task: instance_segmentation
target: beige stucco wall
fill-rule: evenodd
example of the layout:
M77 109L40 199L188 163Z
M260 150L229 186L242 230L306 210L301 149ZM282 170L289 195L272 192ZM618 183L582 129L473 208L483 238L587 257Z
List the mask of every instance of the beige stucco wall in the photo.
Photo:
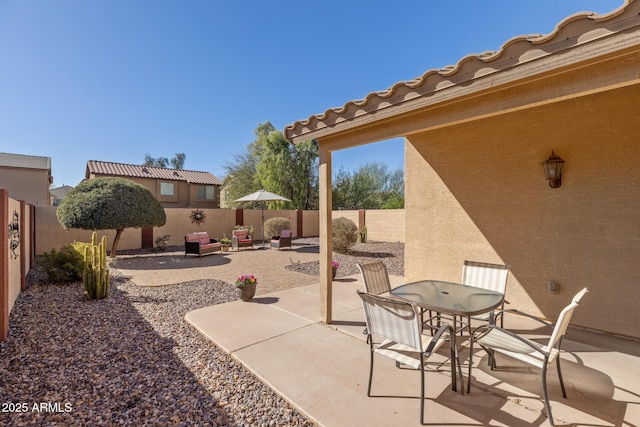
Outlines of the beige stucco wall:
M367 239L372 241L393 242L405 242L405 236L406 232L405 225L405 213L404 209L396 209L392 210L367 210L365 214L365 220L367 228ZM408 233L411 235L415 234L417 230L412 230Z
M303 211L302 217L303 225L303 236L319 236L319 211Z
M184 235L193 232L206 231L211 238L221 238L225 233L227 237L231 237L231 232L235 224L236 212L232 209L203 209L205 216L205 222L198 225L190 221L190 216L193 209L183 208L174 208L170 209L165 209L167 220L165 226L154 228L154 239L160 236L170 235L169 245L184 245Z
M167 218L165 226L153 228L154 242L157 237L170 235L169 246L184 245L184 234L196 231L207 231L212 238L221 238L224 234L229 238L236 223L236 209L202 209L206 216L205 222L199 225L191 222L190 215L193 209L189 208L166 208L165 213ZM74 241L90 241L92 232L87 230L73 229L65 230L59 223L55 215L56 207L38 207L36 211L36 255L40 255L53 249L57 249ZM404 241L404 210L366 210L369 240L384 241ZM319 236L319 218L318 211L303 211L303 236L297 236L297 213L293 210L264 210L264 220L275 217L289 218L295 237ZM125 229L117 249L136 249L142 246L142 229ZM243 211L244 225L254 225L256 229L254 240L260 241L261 209L247 209ZM333 217L346 216L358 224L358 211L333 211ZM98 231L99 236L107 235L109 249L116 231L110 230Z
M636 113L640 94L630 95L628 91L640 92L632 87L507 114L409 136L406 146L406 231L421 230L406 241L406 273L408 281L427 277L459 281L464 259L511 264L511 271L507 293L510 307L536 312L554 319L575 293L586 285L591 290L575 314L574 323L589 328L640 338L640 312L637 308L638 288L640 281L640 145L637 134L640 118ZM545 181L541 163L552 150L566 161L561 188L551 189ZM560 282L560 293L554 294L546 291L549 279ZM619 104L623 99L634 100L635 105ZM625 98L618 91L627 91Z
M1 187L9 192L11 198L17 200L23 200L27 203L37 206L50 206L49 187L49 174L47 170L18 168L0 167L0 179Z
M220 207L220 186L215 186L215 199L211 201L205 201L197 199L197 184L190 184L184 181L167 181L154 179L133 177L128 177L127 179L142 185L150 191L154 196L164 207L171 208L187 208L185 207L205 209ZM175 184L175 189L176 193L172 196L160 196L160 182L169 182ZM95 179L95 173L90 176Z
M56 213L57 207L36 207L35 212L35 219L36 243L35 252L37 256L54 249L58 250L63 246L78 241L91 242L92 231L88 230L74 229L64 229L57 220ZM141 247L141 229L125 229L121 237L118 245L118 249L132 249ZM116 233L115 230L98 230L98 238L100 239L103 235L107 236L108 248L110 249Z

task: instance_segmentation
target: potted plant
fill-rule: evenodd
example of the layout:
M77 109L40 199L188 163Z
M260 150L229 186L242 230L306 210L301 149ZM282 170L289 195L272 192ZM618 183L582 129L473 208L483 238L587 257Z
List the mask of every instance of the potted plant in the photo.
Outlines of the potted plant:
M339 265L338 261L334 260L332 260L332 280L336 278L337 272L337 268L338 270Z
M241 291L241 299L244 301L250 301L254 297L256 289L257 282L257 278L253 275L242 275L236 280L235 284Z
M220 240L221 246L223 252L228 252L232 242L231 243L231 239L226 236L226 234L223 234L223 236Z

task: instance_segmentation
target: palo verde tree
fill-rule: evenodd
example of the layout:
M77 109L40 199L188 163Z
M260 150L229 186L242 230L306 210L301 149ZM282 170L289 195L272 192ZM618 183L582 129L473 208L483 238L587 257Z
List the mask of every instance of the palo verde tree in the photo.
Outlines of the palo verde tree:
M91 230L99 230L112 229L116 232L111 251L111 257L115 257L119 240L124 229L133 227L162 226L166 221L166 215L164 209L150 191L143 186L127 179L121 178L103 177L85 181L76 186L61 202L56 212L57 218L64 228L77 228Z

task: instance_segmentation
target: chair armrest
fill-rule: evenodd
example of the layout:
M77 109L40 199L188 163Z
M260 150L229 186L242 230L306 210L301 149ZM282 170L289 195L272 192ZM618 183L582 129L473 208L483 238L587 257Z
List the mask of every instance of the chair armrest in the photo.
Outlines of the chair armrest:
M516 309L508 309L504 310L496 311L494 318L495 323L497 323L499 318L504 316L504 314L513 314L529 318L538 322L550 328L554 329L554 324L551 323L537 316L532 315L525 312L520 311Z
M435 346L443 334L448 331L450 336L456 336L452 326L444 322L438 329L433 336L424 353L424 357L429 357L433 351Z
M481 333L480 339L484 335L488 334L491 330L495 330L519 341L524 344L525 344L533 350L547 357L552 353L546 352L539 347L535 345L529 340L519 335L508 330L502 328L498 326L490 324L484 324L486 325L481 325L474 329L471 335L471 341L473 346L473 342L477 341L476 333L484 329L488 330L484 333ZM509 351L509 348L502 347L501 350ZM494 347L488 346L486 347L491 349ZM480 345L484 345L481 342Z

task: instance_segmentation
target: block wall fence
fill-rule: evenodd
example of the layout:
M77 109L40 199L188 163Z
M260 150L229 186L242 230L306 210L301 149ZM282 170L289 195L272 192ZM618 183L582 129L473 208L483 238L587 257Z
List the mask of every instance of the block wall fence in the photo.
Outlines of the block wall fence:
M205 216L205 223L197 224L192 222L190 216L193 209L185 208L165 208L167 220L164 226L145 229L125 228L118 246L118 250L135 249L155 246L154 239L167 235L171 236L167 245L175 246L184 245L184 234L196 231L206 231L213 238L230 237L235 224L252 225L256 228L254 240L261 240L262 211L258 209L203 209ZM345 217L354 221L360 227L366 224L369 241L405 242L405 219L404 210L333 210L333 218ZM76 241L90 241L92 231L75 229L64 230L56 218L56 207L35 207L35 254L40 255ZM264 210L264 219L283 217L289 219L294 237L314 237L319 235L319 211L285 210ZM98 230L98 237L106 235L109 248L115 236L115 230Z
M9 197L8 191L0 188L0 216L2 223L0 227L0 235L4 243L0 247L0 341L5 341L9 328L9 315L21 290L24 289L26 276L33 264L34 258L34 207L21 200L16 200Z

